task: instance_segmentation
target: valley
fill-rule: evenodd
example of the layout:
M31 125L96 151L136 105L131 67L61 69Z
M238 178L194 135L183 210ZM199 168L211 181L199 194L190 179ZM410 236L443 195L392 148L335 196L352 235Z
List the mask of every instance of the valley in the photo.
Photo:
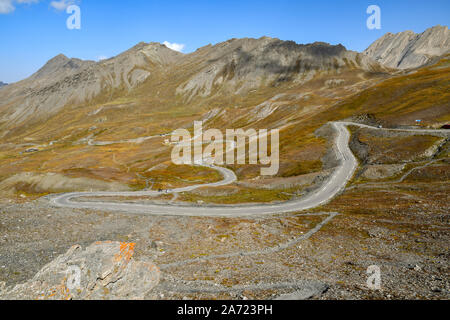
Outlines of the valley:
M56 56L29 78L0 88L0 298L31 298L46 288L32 285L50 263L57 270L60 256L73 254L71 246L99 245L107 253L115 248L111 243L132 244L133 252L127 259L139 265L150 263L159 269L158 282L148 281L152 288L130 293L132 298L163 299L448 299L450 290L448 245L449 239L449 131L443 128L450 120L450 36L447 27L435 26L418 35L410 33L388 34L361 53L325 43L300 44L268 37L233 39L183 54L158 43L141 43L119 55L99 62ZM263 163L174 165L171 156L174 145L170 135L178 129L187 130L195 140L195 121L200 121L204 129L279 130L279 170L273 175L262 175ZM383 289L375 291L366 286L367 268L373 264L381 267ZM137 281L131 272L117 277ZM115 279L103 286L115 291ZM395 50L387 50L397 41L402 44ZM240 146L234 142L224 155Z

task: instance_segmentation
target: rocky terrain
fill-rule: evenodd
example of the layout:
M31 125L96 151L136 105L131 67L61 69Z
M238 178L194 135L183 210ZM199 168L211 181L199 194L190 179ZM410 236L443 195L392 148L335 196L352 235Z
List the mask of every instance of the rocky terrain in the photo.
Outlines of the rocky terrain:
M363 52L365 55L386 66L391 68L402 69L410 69L419 67L431 62L440 57L450 52L450 33L447 26L436 26L429 29L418 35L412 31L401 32L396 34L388 33L376 41L368 48Z
M133 259L135 243L106 242L97 242L84 249L78 245L73 246L69 251L47 265L29 281L8 289L4 283L0 283L0 299L29 300L52 300L89 299L93 300L106 299L141 299L159 283L160 271L155 265L149 262L137 261Z
M51 288L63 285L64 273L57 277L45 270L66 270L69 265L80 265L81 261L91 262L78 246L66 253L77 242L89 252L97 248L90 245L97 241L110 241L136 243L133 258L155 264L161 271L160 282L154 287L139 287L148 299L270 299L313 288L305 298L324 299L448 299L450 286L448 275L448 183L432 182L417 184L416 179L424 179L432 170L415 173L405 183L389 183L372 181L372 185L356 185L326 207L318 209L319 216L296 214L250 219L217 218L159 217L84 210L60 209L52 208L43 200L20 204L5 204L1 206L0 281L5 281L1 297L19 298L28 297L37 291ZM382 290L374 291L367 288L367 268L374 264L381 267ZM114 244L109 251L100 251L90 268L97 271L102 265L97 257L105 257L105 271L114 266L107 260L119 252L119 244ZM305 237L312 228L325 219L331 210L341 212L313 235ZM98 280L97 288L108 287L110 282ZM49 285L29 286L44 278ZM90 297L114 298L112 294ZM208 259L211 255L230 255ZM64 298L61 291L56 298ZM244 255L252 251L257 254Z
M384 35L363 53L351 52L341 45L322 43L302 44L265 37L258 39L233 39L183 55L157 43L142 43L115 57L97 62L57 55L29 78L0 89L0 299L323 299L448 299L450 290L448 245L449 240L449 142L446 134L389 131L385 128L437 129L450 122L450 64L448 27L436 26L419 35L408 32ZM179 128L191 129L194 121L203 120L204 128L280 129L280 168L275 176L260 177L260 165L227 165L238 180L229 185L155 196L95 197L81 200L147 204L199 206L225 204L244 207L256 204L273 204L301 198L320 187L340 164L336 155L335 134L328 123L343 120L367 124L376 128L350 127L350 147L360 164L346 188L328 203L306 211L266 216L216 218L210 217L168 216L88 209L57 208L50 203L52 194L85 191L153 191L220 182L222 175L211 167L174 166L171 160L170 132ZM373 264L381 267L382 290L367 288L367 268ZM72 276L73 266L80 267L81 283L77 291L71 291Z

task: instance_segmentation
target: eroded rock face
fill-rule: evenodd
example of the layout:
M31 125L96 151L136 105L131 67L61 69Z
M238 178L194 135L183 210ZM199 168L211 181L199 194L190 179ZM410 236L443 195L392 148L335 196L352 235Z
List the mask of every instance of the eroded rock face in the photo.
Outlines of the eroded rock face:
M412 31L401 32L396 34L388 33L373 43L369 48L364 51L365 55L375 60L385 66L392 68L403 69L416 68L424 65L430 62L433 58L438 57L450 52L450 33L447 26L436 26L427 30L421 34L417 34Z
M90 300L105 299L142 299L159 283L160 271L154 264L148 261L137 261L133 259L135 243L107 242L96 242L84 250L78 245L73 246L67 253L62 255L44 267L30 280L23 284L18 285L12 288L6 288L4 283L0 283L0 299L27 300L41 300L86 299Z

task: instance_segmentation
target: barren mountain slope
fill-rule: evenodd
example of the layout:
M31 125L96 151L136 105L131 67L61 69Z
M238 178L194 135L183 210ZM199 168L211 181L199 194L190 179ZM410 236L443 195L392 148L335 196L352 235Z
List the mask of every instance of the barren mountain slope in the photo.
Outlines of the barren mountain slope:
M132 77L120 80L109 75L152 72L142 83L107 96L103 94L93 100L80 104L69 104L39 121L27 122L22 125L12 122L16 127L2 131L2 150L0 154L0 180L17 181L12 187L19 194L41 194L52 191L41 189L42 183L35 183L36 177L47 177L56 173L69 178L97 179L109 183L119 183L118 188L142 189L153 181L156 188L187 184L196 179L211 181L211 170L203 169L197 171L169 166L171 147L164 142L169 137L161 136L181 127L192 128L193 121L203 119L205 128L280 128L281 142L280 171L275 179L294 178L331 168L332 164L327 157L329 137L317 137L316 130L328 121L351 117L358 114L375 113L382 118L384 114L395 123L401 123L392 117L399 113L385 111L374 101L353 106L352 102L374 91L382 90L387 93L387 97L400 95L406 89L439 108L445 108L446 95L442 93L430 96L430 90L446 90L448 71L447 61L414 74L405 75L383 82L392 76L389 71L363 55L348 51L343 47L320 43L301 45L269 38L255 39L235 39L213 46L207 46L187 55L167 51L171 55L159 54L159 50L166 52L162 46L142 44L119 56L99 63L89 63L75 78L92 70L109 70L105 77L109 79L110 86L125 86L132 83ZM255 187L259 166L237 165L232 167L241 182L252 182L246 186ZM406 113L427 107L412 102L404 107ZM30 171L32 179L24 179L16 174ZM442 111L439 116L428 118L433 125L443 116ZM73 190L68 180L64 180L63 190ZM263 198L274 199L278 197L261 192ZM134 69L130 71L129 66L141 64L147 66ZM275 185L283 181L274 180ZM257 194L252 188L251 195Z
M154 43L147 44L141 43L131 49L113 58L98 62L69 59L63 55L59 55L52 59L42 68L29 78L11 85L0 92L0 120L5 128L10 128L26 121L35 120L45 120L48 116L57 112L67 104L77 105L90 101L102 95L109 99L116 94L121 94L143 82L155 69L162 68L179 58L181 54L171 50L162 45Z
M178 93L190 98L197 96L206 97L214 94L216 90L230 94L243 94L263 86L278 86L289 81L293 85L304 84L319 75L334 75L345 69L354 68L366 71L381 71L380 66L371 60L355 52L346 50L342 45L335 46L325 43L318 42L313 44L301 45L291 41L282 41L278 39L264 37L259 39L234 39L212 46L206 46L187 56L178 63L178 68L183 69L192 65L195 69L195 74L177 88Z
M58 257L76 243L97 251L99 245L114 257L119 253L135 254L129 266L157 267L164 273L159 286L144 297L151 299L271 299L305 287L304 279L313 279L320 291L312 293L318 298L343 299L447 299L450 286L448 278L448 204L450 164L448 136L389 131L385 127L412 126L439 127L450 121L450 54L414 70L394 70L358 53L324 43L302 45L269 38L235 39L183 55L156 44L140 44L119 56L98 63L57 56L29 79L0 89L0 232L0 295L19 296L32 285L42 291L42 271L49 267L67 267L51 261L80 258L69 254ZM82 201L172 205L204 206L210 204L237 204L242 207L257 203L277 203L301 198L317 188L327 188L326 180L338 167L336 133L327 122L345 119L371 124L374 128L349 126L350 138L349 146L359 161L356 173L343 191L328 203L304 212L260 218L165 217L88 209L55 208L45 195L75 191L125 191L169 189L218 181L222 178L217 170L201 166L176 166L171 161L170 133L177 128L192 129L194 120L203 120L203 128L280 129L280 170L276 176L263 177L257 165L227 165L239 179L233 184L174 194L158 192L155 197L145 196L85 197ZM143 297L148 290L138 285L131 288L114 279L101 293ZM366 289L367 266L381 266L383 291ZM118 269L118 275L131 284L136 279ZM50 283L58 287L61 279L50 276ZM150 274L144 272L146 283L153 287Z
M364 52L365 55L375 60L388 67L402 69L416 68L427 64L435 58L444 55L450 51L450 33L447 26L437 26L428 29L421 34L417 34L412 31L401 32L396 34L388 33L376 41L368 48Z
M335 113L337 119L345 117L352 113L371 114L388 126L393 126L402 125L407 126L416 125L416 120L420 119L424 126L440 127L450 121L450 54L438 63L429 67L425 67L411 73L396 76L366 90L346 100L332 108Z
M33 77L17 84L5 93L15 97L1 107L4 121L1 134L3 146L1 154L0 176L6 179L22 172L50 174L59 173L69 177L95 179L122 183L134 188L141 188L146 185L145 179L151 178L166 183L175 169L183 180L190 179L193 171L172 168L168 171L147 171L155 166L170 160L171 147L164 144L165 137L160 136L181 127L192 127L193 121L205 119L205 128L280 128L282 132L282 162L280 176L293 176L321 169L321 158L326 150L326 140L315 137L316 123L308 123L309 118L325 110L335 103L389 76L388 70L360 54L348 51L342 45L334 46L323 43L304 45L268 38L255 39L237 39L202 48L191 54L183 55L156 44L141 44L121 55L99 63L70 60L61 56L51 61ZM259 168L236 168L239 178L254 177ZM46 191L29 184L34 180L30 178L17 188L41 194ZM70 101L71 96L91 98L83 103ZM79 71L58 81L57 76L75 70ZM50 77L56 79L51 90L47 85ZM291 135L292 127L306 129ZM13 103L17 101L33 101L33 104ZM204 175L209 176L208 170L204 169ZM94 98L97 88L100 94Z
M154 81L168 81L176 88L175 92L168 92L169 97L176 94L183 95L188 100L196 96L204 97L209 96L219 87L224 94L244 94L261 86L277 86L283 83L302 84L321 74L335 74L344 69L354 67L366 71L380 71L380 66L359 54L348 51L342 46L333 46L322 43L302 45L269 38L232 40L213 46L207 46L190 55L184 56L159 44L153 43L148 44L142 43L114 58L96 63L92 61L73 60L61 55L52 59L41 69L29 78L12 85L0 93L0 115L4 128L10 128L28 120L42 120L58 111L65 105L78 105L90 102L95 98L99 101L107 101L125 94L143 82L154 72L168 73L170 78L162 80L163 75L158 75Z

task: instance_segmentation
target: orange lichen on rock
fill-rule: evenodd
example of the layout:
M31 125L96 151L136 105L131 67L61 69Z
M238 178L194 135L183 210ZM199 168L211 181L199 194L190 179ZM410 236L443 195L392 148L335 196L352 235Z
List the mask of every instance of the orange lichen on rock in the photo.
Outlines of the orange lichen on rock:
M133 255L134 253L135 245L137 244L133 243L129 243L121 242L120 245L120 250L119 254L116 254L115 257L115 261L117 262L123 259L124 259L127 261L129 261Z

